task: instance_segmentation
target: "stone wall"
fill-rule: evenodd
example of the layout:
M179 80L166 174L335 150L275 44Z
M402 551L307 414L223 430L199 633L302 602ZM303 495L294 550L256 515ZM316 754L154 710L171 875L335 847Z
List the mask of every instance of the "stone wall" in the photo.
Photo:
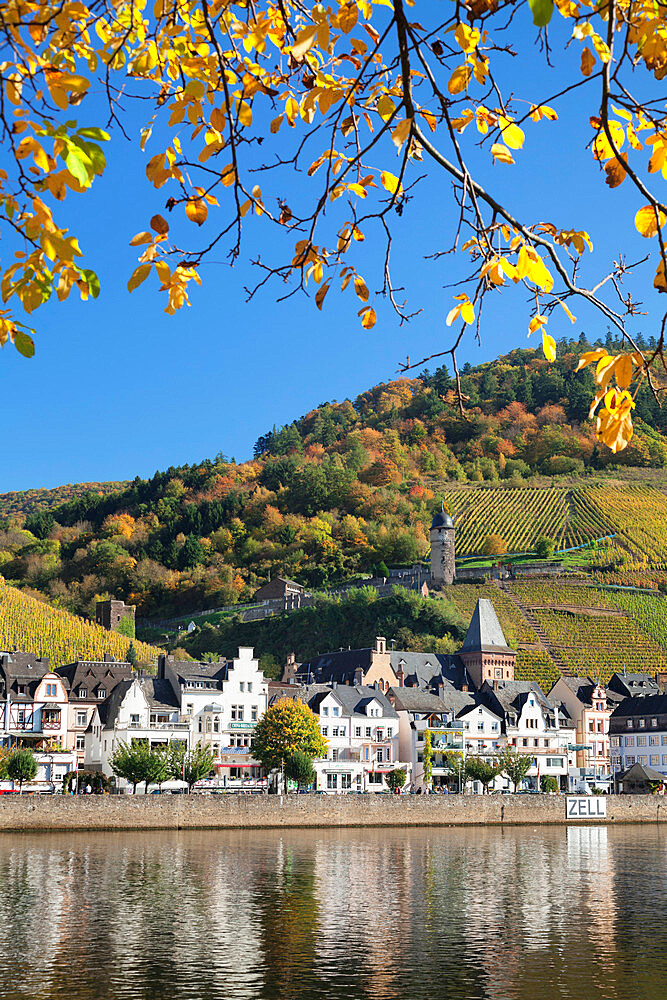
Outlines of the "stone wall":
M426 796L246 796L240 795L148 796L83 796L75 797L2 795L0 799L0 831L43 830L261 828L290 827L350 827L480 825L541 825L565 823L565 796L554 795ZM667 817L667 799L655 796L629 795L608 797L606 823L666 822ZM584 825L592 820L580 820Z

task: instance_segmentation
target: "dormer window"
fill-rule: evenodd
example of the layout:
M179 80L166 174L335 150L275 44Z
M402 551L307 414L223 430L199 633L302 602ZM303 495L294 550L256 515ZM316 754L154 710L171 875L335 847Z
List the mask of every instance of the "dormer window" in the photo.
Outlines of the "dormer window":
M79 698L86 698L88 694L87 688L81 687L80 686L78 694Z
M627 727L628 729L632 729L633 727L633 721L632 719L628 719L627 722Z
M652 718L651 721L651 726L653 727L657 727L658 720L656 719L658 718Z
M101 700L102 699L106 698L107 693L105 688L99 688L98 691L98 696Z
M639 728L645 728L645 719L640 719L639 722Z

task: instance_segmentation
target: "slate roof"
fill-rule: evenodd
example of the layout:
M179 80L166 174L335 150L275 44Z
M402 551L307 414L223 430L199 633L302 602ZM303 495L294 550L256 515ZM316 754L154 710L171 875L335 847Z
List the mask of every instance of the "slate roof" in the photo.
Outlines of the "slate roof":
M282 698L286 698L294 700L304 700L304 688L301 684L295 683L290 684L285 682L274 680L268 680L268 705L270 706Z
M494 687L486 681L479 692L481 701L497 714L499 714L512 724L512 717L518 718L530 694L534 694L540 706L549 720L553 722L555 715L555 706L546 696L537 683L533 681L516 681L508 681L494 682ZM564 722L560 709L559 705L559 718Z
M118 683L109 696L101 703L97 707L101 724L103 728L112 728L119 711L122 702L133 681L132 677Z
M616 708L612 714L611 719L615 720L628 718L667 716L667 694L661 694L642 696L624 699Z
M416 712L422 714L444 714L451 710L443 699L429 692L423 691L417 688L403 687L399 688L390 688L389 695L397 711Z
M0 653L0 697L5 698L8 687L12 701L31 701L39 683L46 674L51 672L50 661L46 658L40 658L29 652L14 651L9 653ZM18 685L26 688L26 692L20 695L17 689Z
M395 673L399 672L401 665L404 672L404 686L419 687L423 689L432 689L434 694L443 680L449 682L459 689L466 683L470 685L466 669L459 657L455 655L445 654L402 651L392 651L390 655L391 665Z
M58 667L53 671L61 677L68 691L75 691L82 685L88 689L90 698L94 698L94 690L101 685L106 689L108 695L116 684L133 676L130 662L116 661L96 661L78 660L72 663Z
M338 699L346 714L351 715L365 715L368 704L374 699L381 705L384 718L397 718L397 713L386 695L377 688L363 685L340 685L316 684L303 687L304 699L313 711L318 711L321 703L327 695L331 694Z
M665 783L667 779L665 775L646 765L640 763L636 763L629 768L616 776L616 780L622 782L630 780L637 782L655 782L659 781Z
M659 693L661 689L653 677L647 674L634 672L618 672L613 674L609 681L608 688L626 697L634 697L642 695L649 695Z
M354 684L355 673L360 667L365 673L371 665L374 650L370 648L340 651L325 653L299 665L296 675L299 681L303 683L327 683L335 681L341 684Z
M461 652L493 652L514 653L515 651L508 646L491 600L479 598L476 604Z
M171 685L167 680L154 677L147 677L140 681L142 689L147 700L150 709L174 712L176 710L180 710L180 701L176 697Z
M590 678L561 675L562 679L582 704L591 705L593 692L597 684Z
M452 529L455 527L452 517L445 511L444 507L434 515L431 525L431 530L442 527Z

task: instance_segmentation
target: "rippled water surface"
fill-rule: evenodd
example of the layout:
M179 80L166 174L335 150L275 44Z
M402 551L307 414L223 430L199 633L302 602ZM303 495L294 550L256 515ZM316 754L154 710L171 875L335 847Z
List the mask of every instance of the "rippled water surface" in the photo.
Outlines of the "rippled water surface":
M0 835L0 1000L30 997L39 1000L159 1000L249 1000L255 998L358 1000L365 998L413 1000L604 998L661 1000L667 996L667 833L654 828L616 828L428 830L281 831L26 835Z

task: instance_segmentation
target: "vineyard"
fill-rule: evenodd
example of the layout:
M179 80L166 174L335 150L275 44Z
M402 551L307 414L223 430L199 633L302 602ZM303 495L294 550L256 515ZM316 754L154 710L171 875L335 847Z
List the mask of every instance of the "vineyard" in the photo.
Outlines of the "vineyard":
M102 660L105 654L111 654L120 660L125 660L130 643L129 639L115 632L109 632L97 625L36 600L12 587L0 583L0 650L7 651L18 649L31 652L41 657L47 657L53 667L72 662L78 659ZM153 647L135 640L135 648L140 661L152 664L160 651Z
M0 518L8 517L15 515L25 516L43 511L47 511L91 492L100 496L104 496L123 489L128 483L119 482L102 482L81 483L60 486L52 489L35 489L18 492L9 492L0 494Z
M457 555L461 557L481 555L486 537L491 533L499 535L506 543L508 552L529 552L541 535L554 539L559 550L575 548L610 535L617 536L609 544L609 550L625 552L633 565L667 568L667 494L657 487L647 484L636 485L611 483L599 483L583 487L533 487L483 486L476 488L443 488L443 497L455 521Z

